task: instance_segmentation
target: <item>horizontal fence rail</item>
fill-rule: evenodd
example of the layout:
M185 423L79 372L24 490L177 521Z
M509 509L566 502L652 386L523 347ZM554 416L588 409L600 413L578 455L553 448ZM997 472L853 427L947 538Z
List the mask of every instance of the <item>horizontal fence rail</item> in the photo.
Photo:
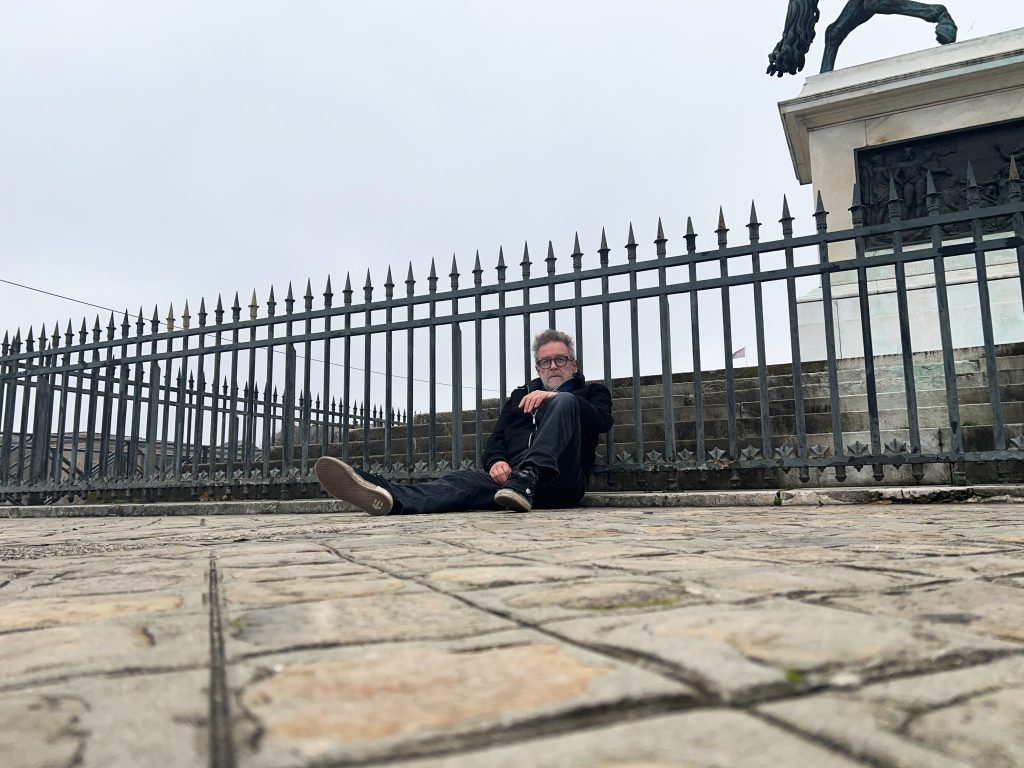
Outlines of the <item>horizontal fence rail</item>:
M972 177L965 211L946 211L929 177L926 217L904 221L895 183L891 185L887 222L867 225L858 190L854 190L850 227L832 231L819 195L811 232L798 235L784 200L778 238L766 241L752 205L745 243L730 243L724 215L719 217L714 248L700 251L689 219L682 251L671 255L659 220L653 258L642 258L630 225L624 260L614 259L603 231L595 265L586 269L578 235L564 272L550 242L539 275L526 248L514 279L500 251L494 281L486 282L478 253L467 285L454 258L444 287L433 262L423 292L410 265L402 292L388 269L381 297L368 274L358 301L349 276L337 305L329 277L321 299L308 283L299 308L290 285L281 312L272 287L264 305L217 302L211 318L203 300L194 319L186 303L183 315L102 322L5 335L0 352L0 498L9 503L43 503L63 498L112 499L287 497L317 492L311 464L321 455L335 455L403 483L430 478L457 467L480 467L484 443L510 388L534 377L530 342L538 331L553 326L574 333L581 372L612 389L617 424L598 451L597 480L611 485L648 484L655 475L670 489L688 475L727 477L733 484L752 474L792 470L805 482L826 472L839 482L867 468L876 482L894 468L907 467L914 480L923 480L928 466L945 466L962 478L966 466L990 464L1001 474L1024 457L1016 383L1004 381L993 304L989 269L1010 262L1016 269L1012 323L1024 322L1024 207L1016 164L1010 161L1006 203L984 208ZM941 342L932 353L941 389L939 402L918 403L923 371L910 298L925 275ZM977 372L959 370L951 292L968 272L980 326ZM802 287L815 289L822 353L809 356L801 327ZM895 304L882 331L874 304L880 280L891 284ZM983 401L962 402L960 380L985 388ZM854 322L859 353L851 358L839 347ZM874 351L881 332L896 350L886 358ZM749 343L756 366L748 370L735 364ZM960 413L985 409L980 431Z

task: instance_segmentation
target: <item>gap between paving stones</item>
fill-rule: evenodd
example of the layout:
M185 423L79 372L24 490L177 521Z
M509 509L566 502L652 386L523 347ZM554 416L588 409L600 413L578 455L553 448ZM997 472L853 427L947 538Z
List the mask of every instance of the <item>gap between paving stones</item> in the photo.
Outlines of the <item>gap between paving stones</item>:
M816 488L765 490L658 492L589 492L580 505L585 508L742 507L774 507L880 504L989 503L1024 503L1024 485L978 485L974 486L939 486ZM0 506L0 518L127 517L305 514L331 514L359 511L346 503L335 499L322 498L281 501L244 500L232 501L49 505L22 506L12 505Z

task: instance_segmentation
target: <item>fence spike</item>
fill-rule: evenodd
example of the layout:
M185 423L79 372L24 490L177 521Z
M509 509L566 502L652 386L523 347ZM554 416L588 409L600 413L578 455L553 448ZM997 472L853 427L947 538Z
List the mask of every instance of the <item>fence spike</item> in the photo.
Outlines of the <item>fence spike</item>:
M692 222L692 217L688 216L684 238L686 242L687 253L694 253L696 249L696 243L697 235L694 230Z
M187 300L186 300L184 308L181 319L182 319L182 326L184 330L189 330L191 317L190 313L189 304Z
M214 311L215 319L215 324L220 325L223 320L224 311L222 299L222 295L218 294L217 303Z
M21 339L20 332L20 328L17 328L12 343L13 351L15 352L19 351L20 347ZM84 325L84 319L83 321L83 327ZM83 340L84 343L84 337Z
M255 289L251 293L251 300L249 305L250 315L250 320L256 320L258 316L258 310L259 306Z
M113 338L116 328L113 312L110 312L109 318L107 326L108 338Z
M554 275L555 273L556 258L554 253L553 242L549 239L546 260L548 275Z
M478 286L482 285L482 275L483 271L480 260L479 250L476 250L474 266L472 271L474 276L474 285Z
M267 307L267 313L269 317L275 316L276 310L276 301L274 287L271 285L266 305Z
M582 257L583 255L580 247L578 231L574 235L574 240L573 251L571 255L573 266L573 270L577 272L581 270L582 266Z
M523 258L520 265L522 269L522 275L524 279L530 278L530 273L531 263L528 246L528 243L524 243L524 247Z
M2 343L0 343L0 354L7 355L9 352L9 341L8 332L5 331Z
M307 303L307 309L310 309L312 305L313 293L311 287L311 279L307 277L307 286L306 291L304 297Z
M635 247L637 244L634 233L632 222L630 221L628 231L627 247Z
M190 370L188 385L190 389L194 389L194 384L195 384L193 371L192 373Z
M438 279L436 272L435 261L432 257L430 272L428 277L429 293L436 293L436 284Z
M51 347L58 347L60 344L60 332L59 321L54 323L54 331L53 331Z
M276 385L275 385L273 389L273 394L272 396L275 401L278 399L278 389Z
M364 285L364 302L368 304L371 302L372 298L373 288L371 280L370 270L367 269L366 281Z
M718 244L721 249L727 246L727 234L729 230L724 219L724 210L720 205L718 225L715 231L718 237Z
M496 269L497 277L499 283L505 283L505 276L507 268L503 253L503 247L499 246L499 254Z
M600 257L600 267L607 267L609 263L609 258L610 249L607 242L606 231L604 227L602 227L601 240L600 246L598 250Z
M127 337L130 332L130 324L128 312L127 307L123 314L123 319L121 324L122 336Z
M976 187L978 186L974 171L973 166L969 160L967 164L967 169L968 187Z
M326 307L330 307L332 303L333 295L332 284L330 275L327 276L325 289L324 293L325 305Z
M254 383L253 385L252 392L252 396L254 400L258 398L259 396L259 392L258 383Z
M350 272L346 272L346 280L344 290L343 288L344 303L346 306L351 304L353 290L351 286L351 279Z
M232 318L235 323L240 319L241 307L240 302L240 298L237 290L234 295L234 300L232 306Z
M411 261L410 260L405 282L406 286L406 292L407 296L412 296L414 293L415 280Z
M900 199L897 192L895 180L894 175L890 172L888 198L887 202L898 202Z
M386 294L389 299L393 294L393 289L395 285L393 278L391 266L388 265L387 273L385 283Z
M65 342L68 347L73 343L74 338L74 334L71 320L69 318L65 333ZM140 308L139 323L138 332L141 336L142 330L141 321L142 313Z
M1009 181L1021 181L1018 168L1015 158L1012 154L1010 158L1009 173Z
M926 195L933 195L937 193L934 181L933 175L930 169L926 169Z
M87 336L87 324L85 318L83 318L80 328L79 333L80 343L85 343Z
M852 204L850 208L852 222L855 227L863 226L864 220L864 207L859 183L855 183L853 189L853 197Z
M819 189L817 194L816 205L814 215L817 229L819 232L823 232L827 230L827 217L829 212L825 208L822 195Z
M752 200L749 220L747 226L749 235L748 236L749 241L753 244L759 242L759 233L761 225L758 219L756 211L755 202Z
M449 275L452 279L452 288L457 290L458 284L458 279L460 275L458 269L456 255L457 254L453 253L452 263L451 267L451 271Z
M173 303L169 304L169 310L166 319L166 326L168 331L173 331L175 322Z
M291 314L293 310L294 304L294 300L293 289L291 281L289 281L288 288L285 300L286 314Z
M100 320L98 314L97 314L94 321L93 332L94 336L98 339L101 332L101 327Z

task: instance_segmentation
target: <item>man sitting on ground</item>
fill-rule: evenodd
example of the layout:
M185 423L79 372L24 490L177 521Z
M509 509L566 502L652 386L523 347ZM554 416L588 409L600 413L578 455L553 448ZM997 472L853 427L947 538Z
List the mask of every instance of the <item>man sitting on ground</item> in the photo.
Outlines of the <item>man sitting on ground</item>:
M613 423L610 392L603 384L588 384L579 372L571 335L549 328L534 339L533 349L538 377L511 392L483 452L484 470L455 470L436 480L410 485L393 484L378 475L371 475L333 457L322 457L314 464L317 477L327 494L346 501L371 515L429 513L504 508L511 511L527 512L534 508L561 508L577 506L585 495L600 434L608 431Z

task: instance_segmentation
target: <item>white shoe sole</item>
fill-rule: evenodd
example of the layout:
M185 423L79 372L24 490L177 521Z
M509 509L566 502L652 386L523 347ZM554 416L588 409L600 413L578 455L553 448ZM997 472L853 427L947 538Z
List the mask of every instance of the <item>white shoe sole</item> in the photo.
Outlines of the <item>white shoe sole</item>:
M496 492L494 500L497 504L509 511L524 513L532 511L532 503L526 497L514 490L504 488Z
M351 466L340 460L332 457L321 457L315 462L314 470L320 484L329 495L347 502L369 514L377 516L389 514L394 504L391 494L383 488L367 481L360 477Z

